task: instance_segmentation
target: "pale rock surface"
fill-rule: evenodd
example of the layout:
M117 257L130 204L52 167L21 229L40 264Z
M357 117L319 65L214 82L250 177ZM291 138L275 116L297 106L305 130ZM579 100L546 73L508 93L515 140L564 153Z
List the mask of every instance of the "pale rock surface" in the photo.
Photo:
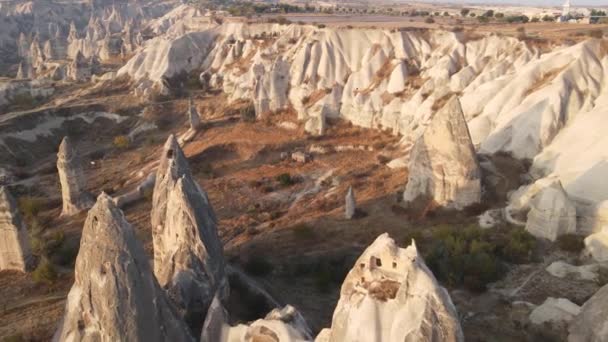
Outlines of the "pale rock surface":
M167 205L169 195L176 183L178 179L185 175L191 175L186 158L174 135L170 135L164 145L156 176L156 180L153 194L151 216L151 220L153 235L155 230L162 231L166 217Z
M581 311L572 322L569 328L568 342L578 342L582 341L597 342L604 342L608 341L608 320L605 318L608 317L608 306L605 304L608 303L608 285L605 285L595 294L581 307Z
M584 240L585 246L585 253L591 256L595 261L600 262L608 262L608 225L599 232L590 235Z
M311 134L312 135L316 136L320 136L324 135L326 127L326 120L324 115L316 115L318 116L313 116L309 117L305 123L304 128L306 132Z
M59 151L57 157L57 166L59 178L61 184L61 188L63 205L61 215L71 216L91 207L94 201L92 197L85 189L86 182L81 161L77 152L72 145L70 140L66 135L59 146Z
M549 265L546 269L547 272L554 276L559 278L563 278L568 277L569 279L573 278L591 281L596 281L598 278L598 273L600 269L600 264L593 264L577 266L571 265L563 261L556 261Z
M409 171L409 178L404 194L404 200L407 204L420 198L435 201L438 205L449 208L462 209L467 206L479 202L481 198L481 180L480 170L459 101L456 97L452 97L434 116L422 136L416 143L412 150Z
M174 309L155 279L142 245L137 239L132 227L126 220L122 212L113 203L110 197L102 193L89 212L83 228L79 253L76 260L74 285L68 294L64 316L52 341L121 341L193 341L186 326L178 317Z
M530 315L529 318L532 323L538 325L546 323L552 323L557 324L568 323L574 319L581 311L581 307L564 298L554 298L548 297L543 304L535 308Z
M363 253L347 276L342 286L339 301L333 315L330 337L326 340L330 342L349 341L353 342L412 341L464 341L463 335L456 310L446 290L440 286L418 252L414 243L405 249L399 248L386 233L379 236Z
M268 313L265 318L257 320L248 325L242 324L235 326L230 326L228 322L228 315L221 303L216 297L213 301L208 311L201 336L201 342L245 342L264 341L287 342L299 342L312 341L312 337L310 329L301 314L293 307L288 305L280 309L275 309Z
M31 266L32 258L28 237L28 233L25 225L22 219L16 202L6 187L0 185L0 270L16 270L24 272L28 271Z
M167 205L167 216L162 236L154 235L155 247L155 274L161 286L167 289L170 296L179 308L183 309L185 318L190 325L198 325L206 313L215 293L222 299L227 297L228 286L224 268L223 248L217 232L217 220L206 193L188 176L184 175L179 179L170 193Z
M560 235L576 233L576 209L569 199L560 182L556 181L549 186L545 187L536 194L530 201L530 210L527 215L526 230L536 237L544 238L554 242Z
M349 186L347 193L345 197L345 218L347 219L351 219L355 216L356 208L356 202L353 189L352 190L352 186Z
M189 101L188 118L191 130L196 130L200 127L201 123L201 119L197 109L191 97Z
M207 195L192 178L185 156L173 134L165 144L157 171L153 196L152 221L152 234L154 249L154 272L161 286L167 290L170 296L182 311L191 326L199 324L207 310L217 291L221 299L226 298L228 290L224 267L223 248L217 232L217 219Z

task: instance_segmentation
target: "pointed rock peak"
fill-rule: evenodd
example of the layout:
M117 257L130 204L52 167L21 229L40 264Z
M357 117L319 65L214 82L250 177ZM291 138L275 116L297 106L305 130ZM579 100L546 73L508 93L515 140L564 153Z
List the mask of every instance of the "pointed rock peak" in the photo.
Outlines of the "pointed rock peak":
M464 341L456 310L447 292L438 283L413 244L406 248L399 248L386 232L379 236L362 254L346 277L341 288L340 299L334 312L331 331L327 342L348 341L365 341L369 340L386 341L406 340L419 341L433 341L437 336L446 341ZM369 317L382 317L382 320L374 320Z
M217 291L223 300L227 292L224 261L222 245L217 232L217 221L212 207L206 195L190 176L184 175L178 179L173 189L169 192L166 208L166 217L164 226L153 231L155 269L155 273L161 286L167 289L171 297L184 314L185 319L194 330L198 331L213 297Z
M28 238L27 231L19 212L16 202L6 187L0 185L0 270L10 269L24 272L30 269L32 258Z
M193 129L197 129L200 125L200 115L197 110L192 98L190 98L189 103L188 115L191 128Z
M189 168L187 160L184 153L175 136L176 135L171 134L168 138L164 146L159 166L159 172L165 172L165 169L170 166L176 170L176 179L183 174L187 172Z
M411 152L409 167L409 177L404 194L404 202L411 207L427 207L429 201L433 201L439 206L455 209L460 209L480 201L481 197L481 173L469 132L458 98L453 95L442 108L433 115L423 134L416 142Z
M102 193L88 214L84 225L79 252L75 268L75 281L67 299L64 317L54 337L55 341L121 340L138 341L192 341L187 328L177 316L154 277L142 245L137 239L131 226L126 220L121 210L116 207L108 195Z
M58 154L58 159L69 160L75 155L75 152L72 145L71 140L68 136L65 136L60 144Z
M25 79L26 77L25 73L24 68L23 62L20 62L17 73L16 78L17 79L22 80L20 79Z
M355 216L356 210L356 201L354 193L352 186L349 186L347 193L345 197L345 218L347 219L351 219Z

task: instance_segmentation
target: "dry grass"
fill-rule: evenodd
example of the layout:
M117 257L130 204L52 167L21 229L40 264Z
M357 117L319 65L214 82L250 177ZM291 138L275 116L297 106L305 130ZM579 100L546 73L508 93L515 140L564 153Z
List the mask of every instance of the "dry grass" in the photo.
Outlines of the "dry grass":
M550 71L545 73L539 78L537 80L534 85L528 89L525 93L525 97L533 93L547 85L561 72L569 66L569 64L567 64L562 67L550 70Z

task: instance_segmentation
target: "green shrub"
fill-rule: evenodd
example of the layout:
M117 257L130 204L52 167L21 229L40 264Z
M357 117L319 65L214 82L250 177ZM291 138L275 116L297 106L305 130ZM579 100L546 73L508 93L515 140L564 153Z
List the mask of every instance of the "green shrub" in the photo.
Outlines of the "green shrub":
M240 113L241 120L245 122L251 123L255 122L256 118L256 113L255 108L252 104L241 108Z
M509 229L505 232L494 230L490 231L481 229L475 226L462 228L442 227L432 232L431 244L430 248L424 248L428 251L425 257L427 264L437 278L451 286L463 286L474 291L483 291L488 284L497 281L504 275L506 268L505 262L525 262L530 260L531 252L536 247L536 240L522 228Z
M44 207L44 201L39 198L27 196L18 198L18 206L22 215L29 220L35 218Z
M522 263L529 262L531 258L531 252L536 246L537 240L523 228L519 227L511 230L507 236L506 244L502 252L504 259L513 263Z
M282 173L276 177L276 180L284 187L288 187L297 183L295 179L291 177L292 176L288 173Z
M121 136L117 136L113 139L113 143L114 147L121 149L125 149L129 147L130 143L130 141L128 137L123 135L119 135Z
M557 244L560 249L564 251L575 253L580 253L585 246L584 243L584 237L579 235L573 234L566 234L558 237Z
M46 258L42 258L36 269L32 273L32 277L36 283L44 283L48 285L52 284L57 278L57 274L55 268Z
M244 268L247 273L251 275L258 276L264 276L268 275L273 272L274 267L265 257L261 256L254 256L247 261Z
M436 22L435 21L433 18L429 17L425 19L425 23L431 24Z
M5 342L24 342L27 340L20 334L14 334L16 335L11 335L3 338L2 341Z

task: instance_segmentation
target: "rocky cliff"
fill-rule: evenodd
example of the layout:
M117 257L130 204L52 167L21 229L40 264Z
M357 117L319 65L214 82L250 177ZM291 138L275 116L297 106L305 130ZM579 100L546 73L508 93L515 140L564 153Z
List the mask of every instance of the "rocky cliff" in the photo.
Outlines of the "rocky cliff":
M131 226L126 220L121 210L116 207L110 197L102 193L89 212L83 228L79 254L76 260L74 284L68 295L64 316L54 337L54 341L117 341L121 340L138 341L193 341L185 324L179 319L175 309L166 297L155 278L142 245L137 239Z

